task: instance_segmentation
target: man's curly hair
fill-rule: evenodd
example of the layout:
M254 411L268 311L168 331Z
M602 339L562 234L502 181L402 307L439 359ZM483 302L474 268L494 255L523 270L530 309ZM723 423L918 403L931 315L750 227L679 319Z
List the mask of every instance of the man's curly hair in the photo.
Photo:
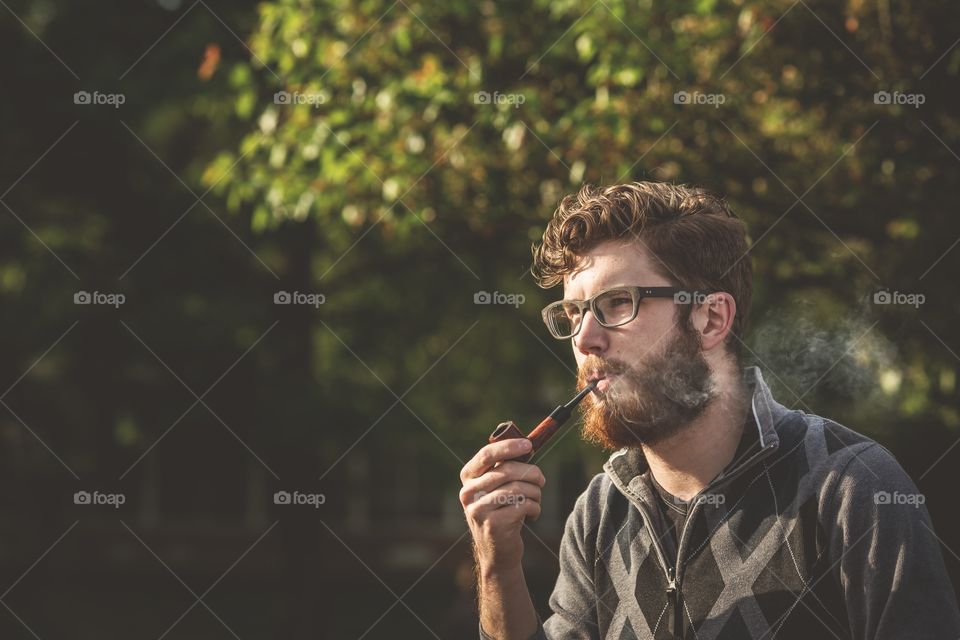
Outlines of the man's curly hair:
M728 344L739 358L740 340L747 323L752 293L752 274L745 225L723 199L699 187L652 182L636 182L600 188L585 184L576 194L564 196L548 224L541 243L533 245L533 264L531 270L541 288L549 288L562 283L565 277L576 270L581 257L606 239L633 242L647 251L659 273L675 286L688 291L721 291L729 293L736 301L736 316L731 330L737 337ZM693 305L678 305L681 320L687 322Z

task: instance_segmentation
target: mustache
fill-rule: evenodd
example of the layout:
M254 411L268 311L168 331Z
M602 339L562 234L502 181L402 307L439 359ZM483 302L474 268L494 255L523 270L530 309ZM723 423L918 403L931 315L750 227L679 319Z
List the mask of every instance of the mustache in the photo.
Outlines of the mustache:
M577 378L577 383L578 389L581 389L593 379L613 375L617 375L626 373L632 370L632 367L624 361L610 359L606 360L602 359L598 356L590 355L584 361L580 367Z

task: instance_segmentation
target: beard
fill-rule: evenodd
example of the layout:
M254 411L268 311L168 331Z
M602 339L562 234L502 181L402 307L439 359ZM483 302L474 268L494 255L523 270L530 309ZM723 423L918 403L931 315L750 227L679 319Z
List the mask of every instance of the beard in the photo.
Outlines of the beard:
M716 396L712 372L702 353L699 333L689 326L682 326L662 351L645 358L636 368L622 361L604 360L594 355L588 356L581 366L577 378L577 388L582 389L594 377L601 375L610 378L603 392L595 391L579 406L584 419L583 436L585 440L610 450L656 444L680 432L702 413Z

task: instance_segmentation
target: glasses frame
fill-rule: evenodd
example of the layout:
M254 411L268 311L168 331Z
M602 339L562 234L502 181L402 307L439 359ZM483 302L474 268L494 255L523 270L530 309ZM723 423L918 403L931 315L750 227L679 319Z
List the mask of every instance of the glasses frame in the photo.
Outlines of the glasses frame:
M558 340L565 340L575 337L580 331L583 325L582 320L573 332L569 335L557 336L548 318L548 313L553 309L559 306L572 304L576 305L582 317L586 310L590 310L600 325L606 328L612 328L622 326L634 320L638 313L640 302L645 298L670 298L682 293L688 294L690 299L694 299L696 294L677 287L669 286L615 286L606 289L586 300L570 299L560 300L547 305L541 312L541 316L551 335ZM605 323L596 309L596 298L615 290L625 290L631 293L633 307L630 316L625 320L614 323Z

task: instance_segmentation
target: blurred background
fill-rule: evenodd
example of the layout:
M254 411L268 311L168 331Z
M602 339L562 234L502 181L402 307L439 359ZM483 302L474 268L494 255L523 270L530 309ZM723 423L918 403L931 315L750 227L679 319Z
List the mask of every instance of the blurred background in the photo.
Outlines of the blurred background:
M0 457L0 638L475 638L470 538L458 500L459 470L502 419L528 429L574 390L571 346L550 339L538 311L562 292L539 290L529 273L530 250L560 198L581 186L647 179L699 184L724 194L750 227L755 294L744 354L761 369L782 404L835 419L889 447L924 493L954 585L960 584L960 522L956 514L960 427L958 311L960 143L957 82L960 71L960 9L955 2L776 0L453 2L306 0L169 0L87 3L52 0L1 0L0 160ZM526 530L526 568L535 601L543 613L558 570L556 555L564 519L606 455L580 443L573 425L539 457L548 480L542 518Z

